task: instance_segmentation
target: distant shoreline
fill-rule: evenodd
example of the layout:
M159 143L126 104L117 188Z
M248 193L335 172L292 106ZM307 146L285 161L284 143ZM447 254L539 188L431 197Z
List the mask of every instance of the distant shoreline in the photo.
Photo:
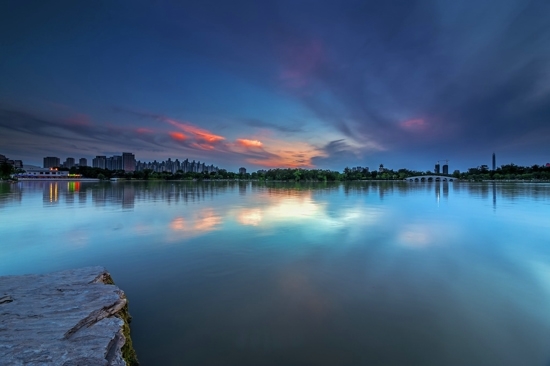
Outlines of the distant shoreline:
M61 178L57 177L55 178L19 178L15 181L17 182L22 181L38 181L42 182L47 181L57 181L55 182L63 181L72 182L70 181L87 182L97 182L101 180L97 178Z
M183 179L179 180L151 179L147 180L141 179L133 179L103 180L96 178L20 178L17 180L0 180L0 182L9 182L13 183L34 181L39 182L106 182L114 183L119 182L186 182L192 183L203 182L248 182L271 183L344 183L359 182L363 183L368 182L397 182L417 184L432 183L517 183L550 183L550 180L521 180L517 179L509 180L476 180L455 179L452 181L411 181L404 179L387 180L377 179L329 181L316 180L314 181L301 181L297 182L293 181L275 180L233 179L206 180L193 180Z

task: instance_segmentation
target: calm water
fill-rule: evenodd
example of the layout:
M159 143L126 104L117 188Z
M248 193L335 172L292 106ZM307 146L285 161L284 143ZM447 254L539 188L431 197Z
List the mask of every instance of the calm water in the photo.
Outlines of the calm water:
M387 183L326 185L267 185L248 183L112 183L22 182L14 185L0 183L0 275L46 272L89 265L104 265L129 297L134 344L142 365L413 365L550 365L550 184Z

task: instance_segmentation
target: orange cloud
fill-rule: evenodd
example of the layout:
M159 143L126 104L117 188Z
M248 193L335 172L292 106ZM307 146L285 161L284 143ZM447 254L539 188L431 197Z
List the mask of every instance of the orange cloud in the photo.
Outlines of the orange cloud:
M169 132L169 134L172 138L176 140L183 141L188 138L187 137L187 136L180 132Z
M213 134L210 131L199 128L186 123L182 123L171 119L166 119L167 122L189 134L194 136L195 139L210 143L214 143L225 140L225 137Z
M262 147L263 145L261 141L257 140L241 139L237 139L237 142L241 145L248 148L253 147Z
M262 145L263 150L266 154L263 156L251 157L246 160L249 163L262 166L268 168L312 168L313 166L311 159L315 156L321 156L322 152L307 143L298 141L291 141L275 139L266 137L265 141ZM238 143L240 147L242 144Z

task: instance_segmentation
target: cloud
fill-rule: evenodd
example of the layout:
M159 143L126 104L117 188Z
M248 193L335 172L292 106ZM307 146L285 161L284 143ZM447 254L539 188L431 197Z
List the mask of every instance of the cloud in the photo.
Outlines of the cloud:
M323 48L321 40L309 40L306 44L285 44L282 48L281 52L282 70L279 76L282 83L286 88L295 89L302 89L310 85L315 73L320 66L323 60Z
M176 132L170 132L170 136L186 147L206 153L212 153L212 157L218 158L222 157L226 160L230 160L249 163L262 168L275 168L294 167L310 168L314 167L311 160L313 156L319 155L319 151L314 147L306 143L297 141L288 141L267 136L265 140L237 138L234 143L226 140L224 136L218 135L206 129L197 127L189 122L185 122L160 114L119 109L126 112L159 121L165 122L185 132L182 139ZM249 123L253 123L266 128L266 123L256 120L248 120Z
M320 146L345 137L349 152L359 158L385 154L401 161L444 152L450 159L463 159L466 155L505 150L515 143L522 146L510 150L510 157L541 156L550 152L541 136L547 136L550 116L550 58L548 16L550 5L548 1L488 0L472 6L471 2L430 1L374 2L370 1L308 2L283 0L274 2L237 1L217 4L214 8L207 2L167 2L160 5L136 4L117 22L112 22L98 13L94 22L84 21L91 14L80 6L63 9L55 6L42 9L48 13L65 15L76 22L59 26L73 36L59 40L59 53L44 52L37 44L46 44L59 35L43 22L31 24L22 16L6 18L5 26L12 30L3 39L9 57L2 73L5 78L1 92L6 96L19 92L19 105L25 105L20 85L28 85L31 93L57 93L56 88L78 100L93 100L95 109L103 103L134 103L140 107L112 108L117 118L154 131L137 136L121 128L118 133L144 143L176 147L187 154L210 151L227 153L219 159L237 158L237 153L230 152L233 137L247 134L250 126L283 133L293 141L307 141ZM175 142L166 128L167 115L140 111L139 108L155 108L175 116L193 116L193 126L207 131L203 133L176 128L189 139ZM126 30L137 26L136 19L147 19L134 34L143 54L128 61ZM89 138L77 129L60 126L42 126L39 130L53 136L60 133L67 139ZM231 122L231 136L198 121L203 119ZM79 47L94 55L109 55L89 69L89 54L71 51ZM65 123L73 111L70 107L51 107ZM240 99L243 84L261 92L251 98ZM100 31L113 35L107 42L88 42ZM101 127L95 130L81 125L100 143ZM264 151L281 156L262 136ZM264 104L254 101L273 97L274 108L264 108ZM288 111L303 124L296 127L294 121L285 120ZM33 94L30 98L45 99L43 95ZM23 8L14 10L24 16ZM330 165L331 160L317 160ZM77 125L85 120L74 119ZM246 107L235 107L234 102Z
M174 139L179 141L183 141L187 139L187 136L180 132L169 132L169 135Z
M225 140L225 137L214 134L207 130L194 126L189 123L180 122L173 119L166 118L165 121L174 126L193 136L197 140L207 143L216 143Z
M425 129L427 125L424 119L412 119L401 122L400 124L402 128L409 130L417 131L418 130L423 130Z
M225 44L233 45L216 64L224 70L269 88L275 88L303 106L325 127L332 127L354 145L363 145L364 155L377 154L382 150L403 156L423 151L432 153L445 151L459 159L465 152L504 147L519 137L532 142L529 152L548 152L543 143L532 136L545 134L550 114L548 102L550 95L549 47L545 47L550 33L546 16L550 10L550 2L511 0L486 2L474 8L468 3L408 1L397 7L392 3L348 2L343 6L332 3L317 4L313 9L305 4L287 3L270 4L260 8L257 18L236 20L226 16L222 9L213 12L205 6L197 5L186 19L173 27L191 30L203 23L215 25L218 32L197 34L193 44L208 46L192 48L195 53L214 59L217 50ZM260 121L249 121L247 125L270 128L276 127ZM247 11L249 4L236 4L233 12Z
M254 127L265 128L287 133L297 133L304 132L302 128L295 126L288 126L267 122L257 119L247 119L243 121L246 125Z
M257 140L241 139L237 139L237 143L238 143L242 146L248 148L258 148L263 146L262 142L261 142Z

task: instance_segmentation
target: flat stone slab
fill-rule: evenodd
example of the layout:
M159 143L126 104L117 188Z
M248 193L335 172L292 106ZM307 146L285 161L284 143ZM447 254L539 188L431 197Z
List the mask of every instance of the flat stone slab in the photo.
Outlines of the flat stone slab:
M127 301L123 291L113 284L109 273L102 267L88 267L42 275L5 276L0 277L0 365L58 365L69 366L138 364L130 341L125 335L129 335ZM134 358L127 363L123 356L124 352L128 353L128 346Z

